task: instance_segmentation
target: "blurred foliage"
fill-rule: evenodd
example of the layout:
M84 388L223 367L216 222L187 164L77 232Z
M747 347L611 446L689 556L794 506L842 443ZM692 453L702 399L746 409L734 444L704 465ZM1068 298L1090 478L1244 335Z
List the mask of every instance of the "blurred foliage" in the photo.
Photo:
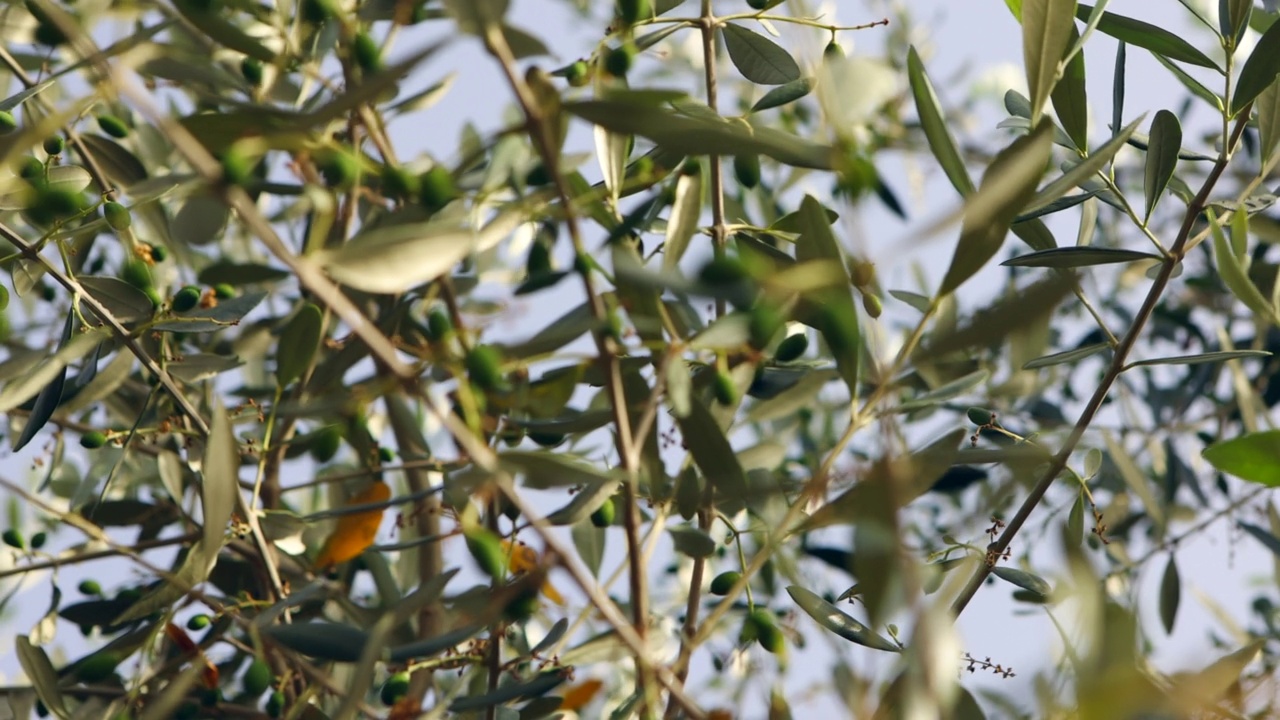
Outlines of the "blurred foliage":
M506 0L304 0L294 3L31 1L0 6L7 98L0 102L1 407L11 448L33 462L26 477L0 477L7 500L0 596L25 681L0 690L15 717L211 718L234 717L791 717L817 699L857 717L1262 717L1274 714L1278 592L1258 588L1251 618L1223 617L1219 659L1170 675L1149 660L1158 641L1186 626L1180 606L1202 572L1178 563L1178 548L1221 523L1280 563L1280 515L1264 494L1280 482L1272 409L1280 399L1280 299L1271 177L1280 158L1280 25L1276 11L1247 1L1159 3L1185 33L1070 0L1005 0L1021 28L1026 94L1010 89L993 124L979 96L941 87L909 2L819 13L799 0L627 0L549 4L591 32L519 26ZM1062 650L1027 669L963 645L953 626L978 592L1049 620ZM501 117L467 118L453 142L439 140L440 102L454 90L460 47L489 63ZM1185 92L1148 116L1125 107L1129 55L1149 53ZM919 232L928 248L889 249L858 240L862 218ZM1111 97L1088 97L1089 75L1111 80ZM1138 590L1161 567L1156 595Z

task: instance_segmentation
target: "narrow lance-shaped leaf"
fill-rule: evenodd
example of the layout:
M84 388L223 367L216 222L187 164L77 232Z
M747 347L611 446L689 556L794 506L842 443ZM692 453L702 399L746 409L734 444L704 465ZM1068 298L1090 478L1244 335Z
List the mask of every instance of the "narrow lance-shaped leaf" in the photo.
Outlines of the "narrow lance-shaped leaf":
M1271 487L1280 487L1280 430L1267 430L1243 435L1239 437L1214 443L1203 451L1202 455L1214 468L1247 481Z
M909 81L922 128L932 152L954 187L964 196L972 194L975 188L957 148L957 144L951 134L937 96L914 46L909 49L907 63Z
M1051 267L1066 268L1130 262L1141 260L1160 260L1160 257L1151 253L1114 248L1070 246L1036 252L1012 258L1001 263L1003 266L1020 267Z
M1060 123L1077 148L1082 149L1088 147L1088 109L1086 81L1085 57L1083 51L1075 53L1063 69L1062 75L1050 94L1051 101ZM1072 22L1070 26L1071 37L1068 47L1068 53L1079 41L1079 33Z
M1205 208L1212 231L1214 255L1222 281L1233 294L1252 311L1273 324L1280 324L1280 319L1270 302L1264 297L1250 278L1226 237L1211 208Z
M1064 195L1070 190L1087 182L1110 161L1131 138L1142 119L1142 116L1125 127L1107 142L1058 178L1048 184L1026 204L1022 211L1023 215L1031 215Z
M992 569L992 574L1016 586L1046 598L1050 596L1052 589L1047 581L1035 574L1007 566L997 566Z
M1280 24L1273 24L1262 36L1242 68L1231 99L1231 111L1233 115L1238 113L1261 95L1263 91L1275 83L1280 71Z
M1219 0L1219 29L1223 36L1230 39L1232 48L1238 46L1248 28L1254 5L1254 0Z
M697 229L701 210L702 190L701 173L695 174L680 174L675 186L675 198L672 204L667 224L665 242L663 246L663 270L668 271L675 269L686 250Z
M58 678L50 660L43 649L32 644L26 636L19 635L16 639L16 653L20 665L33 685L40 700L59 718L64 719L70 717L58 683Z
M1076 0L1025 0L1022 8L1023 52L1031 103L1031 120L1033 125L1039 121L1044 105L1057 82L1059 66L1072 39Z
M239 476L240 454L226 409L219 403L215 403L211 424L202 461L202 491L203 529L202 537L205 550L209 555L209 567L205 571L206 576L211 569L223 542L225 533L233 512L239 490Z
M1241 521L1237 523L1241 529L1249 534L1259 541L1271 552L1280 559L1280 539L1273 533L1257 525L1250 523Z
M1263 166L1268 165L1280 144L1280 83L1271 83L1259 96L1254 103L1258 113L1257 121L1260 135L1259 154L1260 160Z
M1097 26L1098 30L1126 43L1138 46L1171 59L1210 69L1220 70L1212 60L1178 35L1154 25L1142 21L1108 12L1104 12ZM1076 13L1080 20L1087 21L1093 10L1093 6L1079 2Z
M772 89L763 96L752 106L751 111L753 113L782 106L795 101L809 94L815 85L811 78L800 78Z
M1159 110L1155 116L1152 123L1145 165L1145 182L1144 186L1146 217L1148 220L1175 171L1182 142L1182 133L1179 121L1174 114L1166 110Z
M277 352L277 382L282 389L305 373L318 349L323 332L323 317L319 307L311 303L306 303L290 320L281 332Z
M900 648L811 591L797 585L787 587L788 592L799 607L807 614L826 629L852 642L874 649L900 653Z
M372 293L400 293L441 276L469 255L478 242L477 233L468 229L432 224L420 225L399 225L376 229L358 235L337 248L322 250L312 255L336 281L356 289Z
M839 286L814 293L813 302L819 306L816 312L820 320L815 325L822 333L835 356L837 368L855 398L859 389L862 352L862 342L857 313L854 306L842 251L828 221L825 208L812 196L806 195L799 210L800 234L796 244L796 258L800 261L822 261L834 266L847 279Z
M611 132L600 126L595 126L594 131L597 158L601 168L603 181L613 204L616 207L621 191L627 165L630 136Z
M1231 360L1249 358L1269 357L1273 354L1267 351L1251 350L1237 350L1213 352L1182 356L1174 356L1137 361L1128 364L1126 368L1155 365L1190 365L1221 362Z
M1167 69L1194 95L1202 99L1220 113L1225 107L1222 97L1207 87L1175 63L1159 55L1153 57Z
M771 85L780 85L800 79L800 70L798 65L786 50L769 39L740 25L726 22L722 27L722 34L731 61L747 80L758 84Z
M1093 356L1109 348L1111 344L1102 342L1070 350L1040 357L1027 362L1023 366L1023 370L1029 370L1070 363Z
M1126 45L1125 41L1120 41L1117 45L1113 74L1112 101L1113 101L1111 126L1113 135L1119 133L1123 120L1123 110L1125 95Z
M1175 556L1171 554L1169 558L1162 576L1159 598L1159 611L1162 624L1167 633L1172 634L1180 602L1181 584Z
M945 295L952 292L981 269L999 251L1013 218L1017 216L1034 194L1036 185L1043 174L1052 144L1052 123L1042 123L1031 135L1020 138L998 154L986 171L977 193L966 203L960 238L938 294Z

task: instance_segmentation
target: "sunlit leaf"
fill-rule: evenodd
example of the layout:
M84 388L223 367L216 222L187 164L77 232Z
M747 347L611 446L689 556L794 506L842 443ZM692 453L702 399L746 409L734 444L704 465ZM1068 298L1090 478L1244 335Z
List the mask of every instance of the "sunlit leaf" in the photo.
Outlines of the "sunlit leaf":
M421 224L395 225L359 234L337 248L322 250L311 256L338 282L366 292L391 294L403 292L440 277L469 255L479 242L478 234L470 230L432 222Z
M1231 439L1218 441L1205 449L1201 455L1216 469L1248 481L1271 487L1280 487L1280 430L1269 430L1250 433Z
M58 678L50 660L43 649L32 644L26 636L18 634L15 640L17 657L19 664L34 687L37 695L47 708L62 720L66 720L70 715L59 687Z
M1076 0L1024 0L1021 14L1024 64L1026 70L1031 103L1031 119L1033 123L1037 122L1058 77L1059 66L1071 41L1074 30L1074 16Z
M691 175L682 173L676 182L674 198L667 223L662 265L664 270L669 271L677 267L679 261L687 249L698 227L702 205L702 192L701 173Z
M1212 233L1214 255L1222 282L1242 303L1260 317L1273 324L1280 324L1280 319L1274 306L1262 294L1249 276L1242 263L1230 244L1211 208L1206 208Z
M1064 130L1077 148L1088 148L1088 117L1089 113L1087 100L1085 58L1084 52L1076 52L1064 68L1062 76L1050 95L1053 107ZM1078 43L1080 38L1073 21L1070 25L1071 38L1068 44L1068 51Z
M931 150L954 187L964 196L972 194L975 188L957 148L933 87L914 46L909 48L907 62L908 75L920 122Z

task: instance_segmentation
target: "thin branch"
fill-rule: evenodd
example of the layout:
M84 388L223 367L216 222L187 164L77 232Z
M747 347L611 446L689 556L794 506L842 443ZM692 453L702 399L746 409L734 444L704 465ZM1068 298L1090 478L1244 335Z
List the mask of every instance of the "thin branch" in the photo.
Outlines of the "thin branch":
M1242 111L1214 166L1197 194L1188 205L1181 227L1129 330L1115 349L1112 361L1064 444L996 541L988 545L986 558L953 602L952 614L959 617L985 581L997 561L1008 547L1065 466L1126 364L1129 355L1155 309L1174 272L1186 253L1188 240L1195 222L1207 203L1209 196L1226 167L1249 118L1251 106Z
M649 617L647 567L641 562L640 529L641 521L637 489L639 474L635 459L638 455L621 373L617 341L602 329L592 333L604 371L615 431L615 445L627 479L623 486L623 523L631 565L630 588L634 630L641 639L646 635ZM578 259L588 257L567 183L560 169L558 145L554 140L555 129L541 106L533 89L517 71L514 56L501 30L495 27L488 29L484 37L485 46L499 63L527 120L529 133L547 170L565 214L565 224ZM580 275L594 318L602 322L608 319L609 310L598 292L590 270L583 267ZM647 665L637 655L637 677L645 698L641 713L649 706L652 684Z

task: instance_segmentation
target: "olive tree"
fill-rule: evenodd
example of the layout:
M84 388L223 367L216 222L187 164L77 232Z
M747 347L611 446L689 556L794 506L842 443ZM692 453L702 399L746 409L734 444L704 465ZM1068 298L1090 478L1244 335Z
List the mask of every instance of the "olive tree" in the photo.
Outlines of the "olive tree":
M790 717L816 686L827 704L860 717L1239 715L1271 711L1268 680L1277 652L1273 591L1263 591L1218 658L1173 677L1152 668L1151 650L1177 623L1183 583L1178 546L1220 523L1234 523L1252 549L1280 554L1280 517L1264 496L1280 479L1270 412L1275 403L1280 289L1269 247L1280 235L1264 184L1280 158L1280 27L1275 10L1244 1L1158 3L1197 35L1068 0L1005 0L1021 32L1025 94L1010 89L999 126L968 137L983 113L935 81L907 2L818 14L798 0L626 0L553 4L599 35L519 25L506 0L306 0L291 2L29 0L3 6L1 60L15 89L0 104L0 235L6 279L1 401L11 447L33 464L0 477L9 502L1 604L28 610L7 622L25 680L2 690L16 717L556 717ZM410 155L404 122L431 124L451 52L459 45L483 52L506 108L490 132L468 123L446 153ZM1025 668L965 647L954 627L976 597L999 595L1052 620L1063 651ZM1150 54L1184 90L1150 115L1125 109L1128 56ZM926 262L853 239L870 213L914 221ZM1149 567L1163 572L1156 604L1136 589ZM1000 690L1013 675L1035 677L1031 695ZM1088 96L1088 73L1110 79L1111 97ZM1181 123L1195 113L1213 119L1185 136Z

